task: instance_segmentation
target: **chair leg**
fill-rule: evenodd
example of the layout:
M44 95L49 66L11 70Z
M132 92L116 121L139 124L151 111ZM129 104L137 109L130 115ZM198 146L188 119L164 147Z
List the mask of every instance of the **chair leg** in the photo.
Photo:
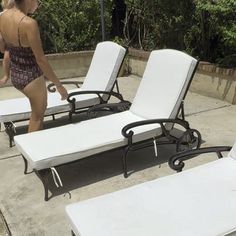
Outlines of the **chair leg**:
M28 167L28 163L25 157L22 155L22 157L24 161L25 166L24 170L24 174L27 174Z
M13 142L15 133L14 128L12 122L4 122L4 127L5 125L6 132L9 138L9 147L12 147L13 146Z
M223 156L221 152L216 152L219 159L223 158Z
M71 230L71 232L72 236L76 236L74 232Z
M129 177L128 176L127 167L127 155L130 148L129 146L126 146L123 151L122 161L123 165L123 173L125 178Z
M184 151L181 148L181 146L185 146L186 151L187 150L196 149L200 148L202 140L201 135L199 131L195 129L187 129L183 134L177 141L176 146L176 150L177 152Z
M72 118L73 114L71 110L68 115L69 122L72 123L73 122Z
M49 200L48 193L49 190L48 185L48 176L50 172L50 169L46 169L42 170L35 170L36 175L40 178L42 182L44 187L45 195L44 200L47 201Z

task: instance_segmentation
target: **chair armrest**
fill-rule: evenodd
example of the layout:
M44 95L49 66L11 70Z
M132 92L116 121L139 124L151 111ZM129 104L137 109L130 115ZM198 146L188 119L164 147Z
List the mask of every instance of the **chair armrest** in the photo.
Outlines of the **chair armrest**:
M133 141L133 137L134 133L133 128L145 125L156 124L160 124L161 132L162 130L161 134L156 137L158 139L163 137L167 138L169 144L170 143L175 143L176 145L176 150L180 152L182 145L186 146L186 144L188 148L192 145L197 146L195 147L199 148L201 144L201 135L199 131L195 129L191 129L188 122L186 120L182 120L177 118L178 119L153 119L147 120L131 123L123 127L122 131L121 131L123 136L128 139L128 145L132 147ZM177 137L171 134L171 129L167 129L165 124L168 124L173 124L172 128L175 124L182 126L185 130L181 136ZM159 142L159 144L163 144L163 142Z
M90 108L89 108L88 112L88 116L91 118L95 118L97 116L97 112L107 111L109 112L116 113L128 110L130 108L131 104L131 102L125 100L115 103L97 104Z
M73 92L69 94L67 99L69 103L73 103L75 102L75 98L73 98L74 96L88 94L93 94L97 95L100 100L101 103L106 103L106 102L102 97L102 95L106 95L110 96L108 97L113 96L122 101L124 101L124 100L121 94L117 93L113 91L108 92L108 91L91 90L86 90L88 91L79 91Z
M160 124L161 127L163 132L167 132L166 127L165 129L165 124L167 123L178 124L182 126L186 129L189 129L189 124L187 121L178 119L152 119L148 120L140 121L132 123L131 123L123 127L122 131L122 135L126 138L133 136L134 132L135 131L131 130L133 128L145 125L156 124Z
M88 94L92 94L97 95L100 101L100 104L104 104L107 103L107 102L111 96L115 97L121 101L123 102L124 100L121 94L117 93L113 91L107 92L109 91L88 90L90 91L79 91L73 92L68 95L67 101L71 104L71 108L70 115L70 117L72 113L76 113L76 105L75 107L76 100L75 96ZM108 97L105 101L103 98L102 95L107 95Z
M215 147L198 148L200 149L191 150L176 154L170 158L168 163L170 167L171 168L176 171L179 172L183 169L185 165L183 161L190 159L196 156L197 155L209 153L216 153L219 159L223 157L221 153L222 152L230 151L232 147L228 146L213 146Z
M74 85L78 88L80 88L80 84L83 84L83 82L79 81L60 81L62 85L63 84L70 84ZM51 83L47 86L47 90L50 92L56 92L56 89L54 84L52 83Z

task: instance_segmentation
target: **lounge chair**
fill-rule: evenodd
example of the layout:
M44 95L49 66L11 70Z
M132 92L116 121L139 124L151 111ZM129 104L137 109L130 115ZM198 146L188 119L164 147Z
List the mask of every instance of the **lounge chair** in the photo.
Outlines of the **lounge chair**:
M25 162L25 173L27 173L27 164L40 176L45 188L45 200L48 200L48 196L47 177L50 172L55 173L55 167L106 151L110 151L117 148L123 148L124 154L122 158L123 164L124 176L128 178L127 161L127 155L128 151L143 147L154 143L155 150L157 151L157 145L164 143L174 143L178 147L189 139L188 144L193 141L197 142L198 147L201 141L201 137L199 132L190 128L188 122L177 117L182 106L183 110L182 102L192 79L197 66L197 61L188 55L179 51L168 49L154 51L151 53L141 82L133 102L129 110L114 114L64 126L27 134L15 136L15 142L18 149L21 152ZM183 129L183 135L176 137L171 134L172 124L179 124ZM167 140L158 141L164 136ZM71 96L67 99L73 99Z
M100 103L106 103L111 96L115 96L122 100L123 99L120 93L116 79L125 56L126 50L121 46L112 42L103 42L98 44L95 50L90 67L85 78L84 82L80 88L73 89L68 91L69 93L83 91L83 94L76 96L73 104L74 108L74 113L78 110L84 109ZM19 98L15 99L12 99L0 101L0 120L4 125L9 138L9 145L12 146L13 142L13 138L15 134L14 123L29 119L31 110L30 105L27 98ZM46 116L71 111L71 105L66 101L61 101L60 97L58 93L48 93L48 106L45 114ZM87 90L104 91L108 93L99 97L96 93L86 94ZM49 91L55 91L51 83L49 87ZM76 82L61 82L65 84L73 83L80 87ZM112 91L116 84L117 93ZM70 117L73 115L70 112Z
M204 236L235 235L236 228L236 142L233 148L227 157L193 168L188 170L131 187L115 192L66 206L66 214L74 236L87 236L91 235L102 236L129 236L133 235L138 236L144 235L153 236ZM230 150L230 147L224 146L188 151L173 158L170 162L175 162L179 159L186 159L190 156L203 153L214 152L221 156L221 152Z

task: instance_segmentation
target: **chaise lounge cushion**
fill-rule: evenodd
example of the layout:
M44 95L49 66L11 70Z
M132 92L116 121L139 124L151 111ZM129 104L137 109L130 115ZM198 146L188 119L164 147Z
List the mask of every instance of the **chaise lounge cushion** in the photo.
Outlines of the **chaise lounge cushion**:
M180 52L176 50L167 49L161 50L153 51L151 55L151 60L149 60L144 73L142 80L130 109L134 114L138 115L147 119L166 118L175 118L178 111L180 105L186 92L188 91L187 87L190 83L191 77L196 66L197 61L193 58L186 54Z
M72 229L76 235L85 236L121 236L119 235L128 236L132 235L139 236L147 235L152 236L160 235L167 236L213 236L224 235L236 229L236 163L234 159L228 157L176 174L158 179L119 191L92 199L72 204L66 207L66 212Z
M29 119L31 114L31 110L29 102L27 98L23 97L24 98L19 98L0 101L0 109L1 107L0 116L0 122L11 122ZM66 100L62 101L61 102L60 95L57 93L49 93L48 96L48 102L47 109L45 113L45 115L49 115L56 114L61 112L65 112L70 110L70 106ZM86 107L94 105L99 103L99 100L96 95L90 94L86 94L88 95L81 95L76 97L78 102L77 107L79 107L82 103L82 107ZM81 89L72 89L67 91L69 92L69 93L77 91L81 91Z
M98 118L64 126L18 136L15 137L16 143L19 150L29 162L29 165L34 169L39 170L80 159L87 156L126 145L127 141L121 134L121 129L128 123L143 120L143 118L141 118L129 111ZM149 137L155 137L157 125L149 125L151 126L146 126L135 129L137 134L135 140L137 141L145 139Z

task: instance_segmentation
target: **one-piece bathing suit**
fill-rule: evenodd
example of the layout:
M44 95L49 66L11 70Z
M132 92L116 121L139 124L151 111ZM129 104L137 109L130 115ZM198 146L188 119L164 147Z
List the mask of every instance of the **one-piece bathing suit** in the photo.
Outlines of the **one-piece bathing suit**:
M18 40L19 46L7 45L7 50L9 51L10 63L10 74L12 83L17 90L22 90L31 82L37 78L43 75L43 73L36 61L36 59L31 48L29 47L22 47L20 40L20 34L19 30L20 24L24 18L26 16L22 17L18 25Z

